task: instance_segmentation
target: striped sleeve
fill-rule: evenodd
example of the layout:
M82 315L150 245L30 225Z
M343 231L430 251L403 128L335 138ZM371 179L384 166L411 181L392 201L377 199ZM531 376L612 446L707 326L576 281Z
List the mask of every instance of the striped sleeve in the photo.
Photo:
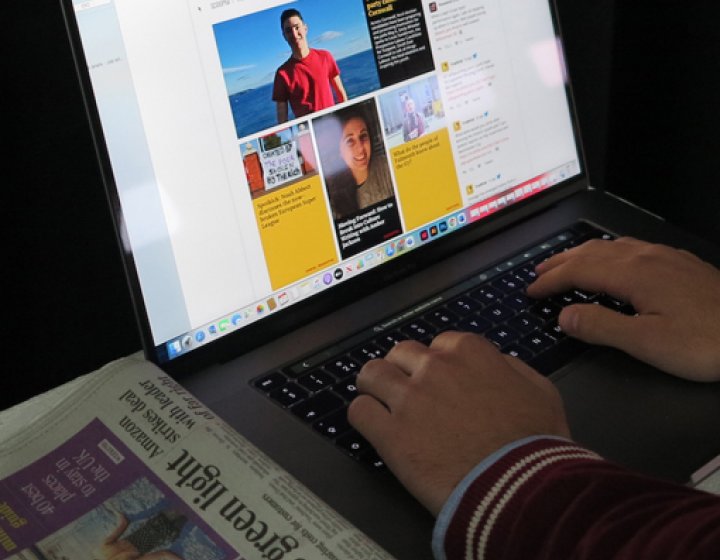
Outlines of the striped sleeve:
M489 559L518 560L572 558L634 559L639 558L720 558L720 499L682 486L636 474L604 460L594 453L567 440L540 437L522 441L505 448L469 475L457 489L439 517L434 540L434 552L438 560L470 560Z

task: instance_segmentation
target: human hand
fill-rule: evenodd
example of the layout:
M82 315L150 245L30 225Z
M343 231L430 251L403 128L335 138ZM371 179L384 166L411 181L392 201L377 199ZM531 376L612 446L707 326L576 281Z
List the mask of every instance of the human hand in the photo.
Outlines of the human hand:
M375 448L395 475L422 504L436 516L456 485L483 459L510 442L532 435L555 435L570 437L560 396L551 382L517 359L501 354L494 345L478 336L466 333L447 332L436 337L429 348L413 340L398 343L384 359L369 361L358 376L357 385L361 394L352 401L348 413L349 421Z
M537 267L538 278L526 291L531 298L543 298L575 288L608 294L631 304L639 314L633 317L620 314L600 306L586 304L569 306L562 311L558 320L565 333L589 343L615 347L666 372L688 379L700 381L720 381L720 271L688 252L631 238L621 238L614 241L594 240L552 257Z

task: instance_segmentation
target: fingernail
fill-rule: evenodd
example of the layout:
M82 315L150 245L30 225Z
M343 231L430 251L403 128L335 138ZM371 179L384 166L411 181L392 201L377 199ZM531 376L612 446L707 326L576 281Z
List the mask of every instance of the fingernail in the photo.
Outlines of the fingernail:
M548 266L548 259L546 259L539 263L535 266L535 272L539 275L543 274L546 269Z

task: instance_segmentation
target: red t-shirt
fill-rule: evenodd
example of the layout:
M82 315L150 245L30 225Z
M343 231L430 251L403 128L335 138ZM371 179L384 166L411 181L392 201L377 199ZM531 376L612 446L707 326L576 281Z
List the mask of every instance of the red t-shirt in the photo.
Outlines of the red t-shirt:
M324 50L311 49L307 57L301 60L291 57L276 71L272 99L277 102L288 101L296 118L321 109L333 106L335 102L330 82L340 74L338 66L330 53Z

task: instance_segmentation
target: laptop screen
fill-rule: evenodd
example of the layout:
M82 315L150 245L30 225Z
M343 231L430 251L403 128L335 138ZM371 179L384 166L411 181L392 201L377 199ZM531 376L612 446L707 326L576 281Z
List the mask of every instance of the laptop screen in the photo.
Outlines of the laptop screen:
M553 187L582 172L567 93L563 61L548 0L153 0L72 0L102 133L125 247L133 262L157 361L167 362L293 306Z

